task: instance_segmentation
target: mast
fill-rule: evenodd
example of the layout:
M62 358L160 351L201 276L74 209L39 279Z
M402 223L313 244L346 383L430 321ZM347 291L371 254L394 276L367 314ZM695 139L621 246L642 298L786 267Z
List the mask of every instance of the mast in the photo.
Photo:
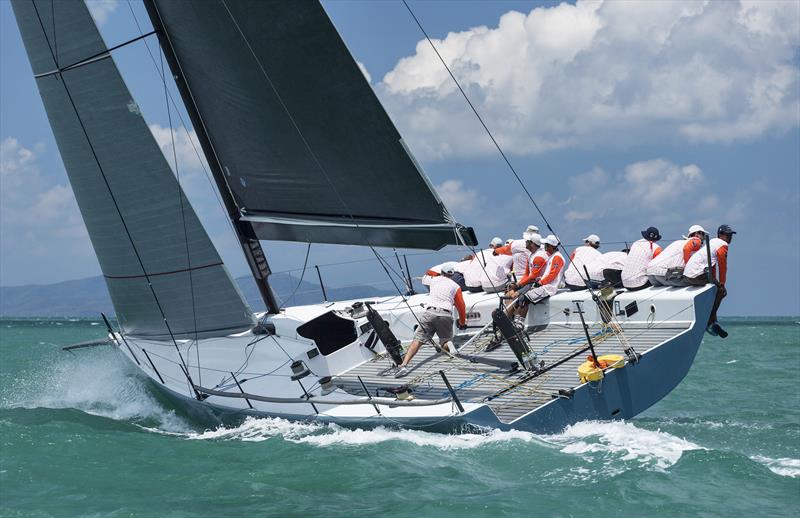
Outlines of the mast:
M224 177L223 169L206 129L204 122L197 108L192 93L173 48L168 34L164 29L158 9L152 1L144 0L144 4L159 39L160 44L179 90L213 175L214 179L239 242L252 274L269 314L278 314L280 306L268 282L271 271L262 247L251 222L243 220L241 212Z

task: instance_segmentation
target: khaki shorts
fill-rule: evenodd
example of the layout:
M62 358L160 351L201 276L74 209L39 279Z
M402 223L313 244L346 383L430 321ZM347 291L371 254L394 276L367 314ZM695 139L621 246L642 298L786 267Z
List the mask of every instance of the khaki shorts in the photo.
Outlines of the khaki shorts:
M430 343L435 333L439 337L439 341L443 344L453 338L453 328L454 320L451 312L438 309L439 308L429 308L419 317L419 325L414 334L413 339L425 343Z
M550 294L543 285L539 287L533 288L528 291L525 296L529 302L534 303L538 302L550 296Z

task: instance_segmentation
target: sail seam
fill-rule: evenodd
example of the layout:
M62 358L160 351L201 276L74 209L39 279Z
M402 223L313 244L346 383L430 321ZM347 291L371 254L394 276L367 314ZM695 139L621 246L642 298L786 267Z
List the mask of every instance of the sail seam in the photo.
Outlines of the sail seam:
M87 59L73 65L61 68L57 68L53 70L46 72L33 75L37 79L54 75L61 73L81 67L85 65L91 64L111 57L111 55L107 53Z
M222 266L224 264L222 261L202 266L198 266L175 270L163 272L151 273L135 275L126 275L122 276L108 275L104 275L105 278L110 279L130 279L151 277L168 275L187 272L218 266Z
M55 62L57 68L51 71L34 75L35 78L45 77L93 63L99 60L111 57L111 52L152 35L158 32L154 30L127 41L88 57L82 59L64 67L59 67L57 62Z

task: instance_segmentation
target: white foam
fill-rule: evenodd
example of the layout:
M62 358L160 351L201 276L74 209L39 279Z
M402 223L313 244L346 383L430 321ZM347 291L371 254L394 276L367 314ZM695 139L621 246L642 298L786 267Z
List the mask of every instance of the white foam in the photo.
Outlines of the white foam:
M300 444L307 444L318 447L369 445L392 441L402 441L422 447L432 447L445 450L478 448L493 443L512 441L530 442L539 440L535 435L528 432L491 430L484 434L478 433L444 434L413 430L378 427L369 430L344 428L335 424L328 424L301 422L294 422L279 418L258 418L248 417L240 426L229 428L222 427L201 433L188 433L185 437L195 440L237 440L255 442L263 441L275 437L281 437L285 440Z
M604 462L609 470L616 472L625 471L625 462L635 462L639 465L650 466L659 470L663 470L675 464L685 451L706 449L694 443L659 430L655 431L639 428L628 422L618 421L608 422L584 421L568 427L560 434L548 436L547 440L561 447L561 452L577 455L591 462L599 460Z
M726 362L726 364L733 364L737 362L739 360L735 360L736 359Z
M57 354L50 363L44 363L34 372L18 379L3 391L2 405L8 407L65 409L72 408L91 414L118 420L138 422L154 422L158 428L173 431L187 431L192 428L172 411L164 408L150 393L145 384L116 353L110 350L98 350L77 355Z
M533 434L519 431L509 431L491 430L484 434L471 433L455 434L441 434L412 430L405 430L379 427L371 430L337 428L331 433L319 435L311 435L299 438L295 441L323 447L337 445L358 445L375 444L390 441L403 441L422 447L432 447L444 450L481 448L490 444L513 441L531 442L537 440Z
M763 456L753 456L751 459L768 467L773 472L779 475L793 478L800 477L800 459L784 458L775 459Z
M222 426L214 430L210 430L200 433L187 433L186 437L193 440L237 440L253 442L258 442L280 436L289 439L323 431L327 427L322 424L289 421L281 418L261 418L247 417L241 425L229 428Z

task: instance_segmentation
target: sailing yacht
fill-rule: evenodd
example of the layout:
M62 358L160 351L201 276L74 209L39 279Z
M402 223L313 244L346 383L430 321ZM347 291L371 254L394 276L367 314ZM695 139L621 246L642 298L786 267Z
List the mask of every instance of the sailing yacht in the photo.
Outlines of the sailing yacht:
M474 231L453 219L383 108L319 2L228 0L144 0L145 6L198 138L237 238L268 311L255 314L243 298L149 130L111 55L82 0L11 0L15 15L56 141L115 308L119 328L109 325L109 342L163 392L190 411L228 421L255 415L368 427L384 425L446 431L467 425L550 433L581 420L630 419L665 397L685 377L699 348L714 297L715 286L560 292L531 307L522 333L503 319L503 294L466 293L467 329L455 332L456 353L425 346L403 380L393 378L402 350L411 340L427 295L399 295L281 308L269 285L270 269L261 242L270 240L438 250L447 245L477 246ZM614 359L598 366L599 357Z

